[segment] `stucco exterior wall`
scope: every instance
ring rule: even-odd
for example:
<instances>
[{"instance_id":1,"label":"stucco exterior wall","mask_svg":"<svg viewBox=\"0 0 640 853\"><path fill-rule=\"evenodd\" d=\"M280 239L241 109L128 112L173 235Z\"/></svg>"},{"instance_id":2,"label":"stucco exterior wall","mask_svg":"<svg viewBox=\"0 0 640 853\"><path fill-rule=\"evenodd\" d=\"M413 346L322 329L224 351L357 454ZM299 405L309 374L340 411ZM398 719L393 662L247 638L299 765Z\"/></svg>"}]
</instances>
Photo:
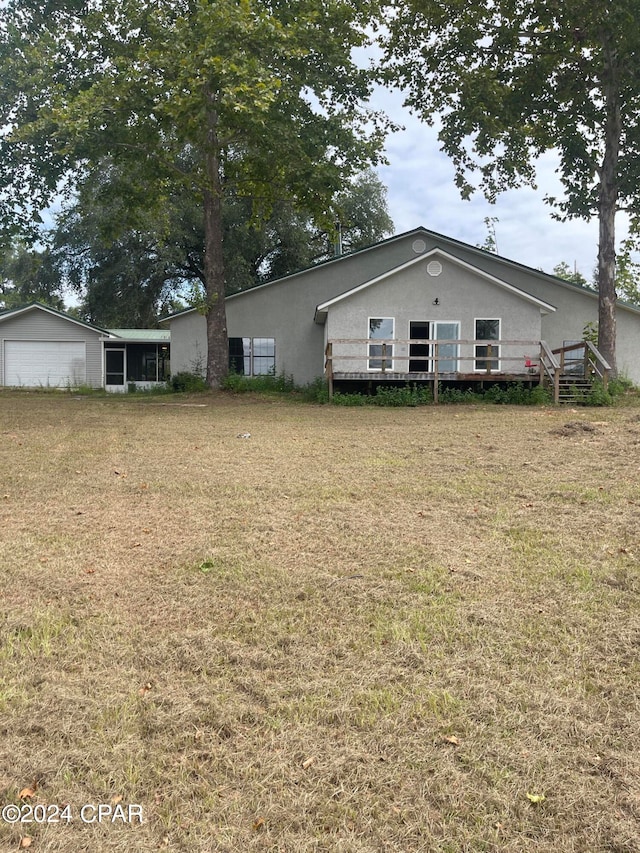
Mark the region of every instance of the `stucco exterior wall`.
<instances>
[{"instance_id":1,"label":"stucco exterior wall","mask_svg":"<svg viewBox=\"0 0 640 853\"><path fill-rule=\"evenodd\" d=\"M305 385L324 373L324 329L313 321L316 306L406 261L408 251L414 258L408 238L389 242L382 253L374 249L351 256L346 256L269 284L227 298L226 303L228 333L230 337L272 337L276 343L276 373L292 376L296 384ZM201 355L206 366L206 321L196 310L176 316L170 320L172 372L191 371Z\"/></svg>"},{"instance_id":2,"label":"stucco exterior wall","mask_svg":"<svg viewBox=\"0 0 640 853\"><path fill-rule=\"evenodd\" d=\"M102 387L102 352L101 333L37 308L12 316L0 321L0 382L4 385L4 359L5 341L84 341L86 346L86 384L95 387Z\"/></svg>"},{"instance_id":3,"label":"stucco exterior wall","mask_svg":"<svg viewBox=\"0 0 640 853\"><path fill-rule=\"evenodd\" d=\"M552 348L561 347L566 340L581 340L586 323L598 323L598 294L586 291L572 284L491 254L457 242L443 236L425 232L424 239L429 249L439 247L476 266L551 304L557 309L555 313L544 316L542 320L542 337ZM640 312L618 304L617 315L617 351L618 371L640 385Z\"/></svg>"},{"instance_id":4,"label":"stucco exterior wall","mask_svg":"<svg viewBox=\"0 0 640 853\"><path fill-rule=\"evenodd\" d=\"M585 324L597 321L597 296L550 276L420 228L363 251L343 257L261 287L229 297L226 301L228 328L230 337L270 337L276 340L276 372L291 375L296 383L304 384L323 374L325 337L338 338L347 327L347 315L339 322L340 312L331 311L327 329L313 321L316 307L371 279L438 248L556 307L558 311L541 316L539 308L500 288L481 281L472 273L442 273L441 277L429 280L419 263L406 283L408 304L400 304L405 297L385 296L381 287L377 296L362 296L368 306L349 307L358 330L351 326L346 336L368 337L367 317L384 315L396 317L396 338L408 338L408 321L461 320L461 337L473 338L473 319L500 317L502 339L544 339L552 348L561 346L565 340L581 340ZM173 373L206 364L206 326L204 318L194 310L170 319ZM634 381L640 384L640 313L618 307L618 367ZM437 295L439 307L431 305Z\"/></svg>"},{"instance_id":5,"label":"stucco exterior wall","mask_svg":"<svg viewBox=\"0 0 640 853\"><path fill-rule=\"evenodd\" d=\"M541 325L540 307L441 256L442 273L432 277L426 269L432 257L388 276L381 281L357 292L329 307L326 334L328 339L367 338L369 333L369 318L394 318L394 337L398 340L409 340L411 322L430 323L459 323L459 338L471 340L475 339L475 319L499 319L501 340L536 341L540 339ZM537 350L529 345L502 346L500 369L504 372L525 373L525 355L535 355ZM334 360L334 370L340 372L367 371L366 345L339 345L334 348L334 356L363 354L362 360ZM408 344L398 344L395 348L393 367L395 371L407 372L409 349ZM460 346L460 372L474 371L473 345Z\"/></svg>"},{"instance_id":6,"label":"stucco exterior wall","mask_svg":"<svg viewBox=\"0 0 640 853\"><path fill-rule=\"evenodd\" d=\"M171 373L176 374L182 372L199 373L204 376L206 372L207 344L206 339L206 322L203 315L194 310L176 316L170 320L171 340Z\"/></svg>"}]
</instances>

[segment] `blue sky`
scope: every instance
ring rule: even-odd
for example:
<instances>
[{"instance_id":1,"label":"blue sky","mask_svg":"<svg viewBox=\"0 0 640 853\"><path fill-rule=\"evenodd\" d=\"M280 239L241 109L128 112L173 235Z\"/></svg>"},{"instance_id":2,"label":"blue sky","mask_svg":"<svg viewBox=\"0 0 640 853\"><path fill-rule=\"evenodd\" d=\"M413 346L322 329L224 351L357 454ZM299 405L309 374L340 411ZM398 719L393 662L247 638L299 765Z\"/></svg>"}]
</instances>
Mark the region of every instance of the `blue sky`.
<instances>
[{"instance_id":1,"label":"blue sky","mask_svg":"<svg viewBox=\"0 0 640 853\"><path fill-rule=\"evenodd\" d=\"M552 218L552 208L542 200L546 194L562 196L561 186L555 173L557 159L553 151L545 155L537 163L537 190L523 188L503 193L492 206L478 192L468 201L463 201L454 182L454 169L448 157L439 150L436 129L421 123L402 106L402 96L399 92L377 91L371 105L384 112L406 128L388 137L386 148L389 165L377 169L381 179L388 189L389 210L397 234L421 226L474 245L483 244L487 236L485 217L498 217L495 225L498 253L514 261L552 273L555 266L564 260L573 270L574 266L590 281L597 262L598 232L597 220L586 222L578 220L561 223ZM619 216L618 233L623 236L624 222Z\"/></svg>"}]
</instances>

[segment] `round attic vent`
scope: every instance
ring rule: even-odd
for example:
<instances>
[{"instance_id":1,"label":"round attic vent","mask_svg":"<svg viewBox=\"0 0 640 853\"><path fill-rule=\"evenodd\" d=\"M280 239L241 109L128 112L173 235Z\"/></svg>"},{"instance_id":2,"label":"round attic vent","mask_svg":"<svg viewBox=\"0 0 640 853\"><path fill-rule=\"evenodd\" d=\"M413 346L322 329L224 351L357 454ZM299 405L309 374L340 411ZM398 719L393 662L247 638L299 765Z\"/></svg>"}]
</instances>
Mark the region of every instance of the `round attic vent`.
<instances>
[{"instance_id":1,"label":"round attic vent","mask_svg":"<svg viewBox=\"0 0 640 853\"><path fill-rule=\"evenodd\" d=\"M426 248L426 244L424 240L420 239L416 239L412 245L413 250L416 254L420 254L424 252Z\"/></svg>"},{"instance_id":2,"label":"round attic vent","mask_svg":"<svg viewBox=\"0 0 640 853\"><path fill-rule=\"evenodd\" d=\"M439 276L442 272L442 264L438 261L431 261L427 267L427 271L429 275L435 277Z\"/></svg>"}]
</instances>

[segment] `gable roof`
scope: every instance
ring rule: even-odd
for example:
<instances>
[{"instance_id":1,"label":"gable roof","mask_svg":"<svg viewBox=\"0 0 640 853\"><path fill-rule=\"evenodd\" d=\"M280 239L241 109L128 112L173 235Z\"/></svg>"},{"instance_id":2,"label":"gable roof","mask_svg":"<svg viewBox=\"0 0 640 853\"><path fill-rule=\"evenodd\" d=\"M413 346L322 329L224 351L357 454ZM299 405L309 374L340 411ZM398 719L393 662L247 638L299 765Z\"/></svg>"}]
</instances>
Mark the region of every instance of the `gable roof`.
<instances>
[{"instance_id":1,"label":"gable roof","mask_svg":"<svg viewBox=\"0 0 640 853\"><path fill-rule=\"evenodd\" d=\"M583 286L490 252L420 226L414 229L392 236L372 245L328 259L319 263L279 278L259 284L240 292L226 296L225 301L239 299L248 296L256 291L296 279L316 270L374 251L401 240L424 237L437 242L445 253L448 246L454 251L457 248L478 258L479 262L494 261L507 268L519 270L555 286L577 292L596 300L598 296L597 292ZM159 322L166 322L178 317L199 310L193 307L188 307L162 318ZM640 313L640 307L618 300L618 307L636 313ZM479 268L472 264L471 268L479 272ZM506 284L502 279L496 278L496 280ZM420 255L423 259L427 253Z\"/></svg>"},{"instance_id":2,"label":"gable roof","mask_svg":"<svg viewBox=\"0 0 640 853\"><path fill-rule=\"evenodd\" d=\"M514 294L518 297L539 307L542 313L556 312L556 308L550 304L472 265L439 248L435 248L414 258L351 289L317 306L314 319L316 323L323 323L326 319L329 308L345 299L419 263L431 258L438 257L443 259L471 272L477 276Z\"/></svg>"},{"instance_id":3,"label":"gable roof","mask_svg":"<svg viewBox=\"0 0 640 853\"><path fill-rule=\"evenodd\" d=\"M8 319L16 317L34 310L39 310L90 330L99 334L109 335L108 331L75 318L66 313L57 310L38 302L34 302L18 308L8 310L0 314L0 323Z\"/></svg>"}]
</instances>

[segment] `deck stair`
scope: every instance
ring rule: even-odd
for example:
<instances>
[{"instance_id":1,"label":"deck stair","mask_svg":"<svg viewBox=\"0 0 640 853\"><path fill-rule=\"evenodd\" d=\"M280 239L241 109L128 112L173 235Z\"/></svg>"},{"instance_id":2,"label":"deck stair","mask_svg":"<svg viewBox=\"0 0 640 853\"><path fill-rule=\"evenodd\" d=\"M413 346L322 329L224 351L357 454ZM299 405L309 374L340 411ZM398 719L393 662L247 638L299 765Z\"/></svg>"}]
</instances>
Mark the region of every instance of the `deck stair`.
<instances>
[{"instance_id":1,"label":"deck stair","mask_svg":"<svg viewBox=\"0 0 640 853\"><path fill-rule=\"evenodd\" d=\"M590 341L583 341L569 344L553 350L549 357L554 360L554 400L560 404L584 404L588 402L589 395L596 380L602 383L603 389L607 389L610 366L597 349Z\"/></svg>"},{"instance_id":2,"label":"deck stair","mask_svg":"<svg viewBox=\"0 0 640 853\"><path fill-rule=\"evenodd\" d=\"M582 376L577 376L566 374L560 375L559 385L558 404L566 404L579 405L585 403L592 389L592 382L590 378L586 378Z\"/></svg>"}]
</instances>

